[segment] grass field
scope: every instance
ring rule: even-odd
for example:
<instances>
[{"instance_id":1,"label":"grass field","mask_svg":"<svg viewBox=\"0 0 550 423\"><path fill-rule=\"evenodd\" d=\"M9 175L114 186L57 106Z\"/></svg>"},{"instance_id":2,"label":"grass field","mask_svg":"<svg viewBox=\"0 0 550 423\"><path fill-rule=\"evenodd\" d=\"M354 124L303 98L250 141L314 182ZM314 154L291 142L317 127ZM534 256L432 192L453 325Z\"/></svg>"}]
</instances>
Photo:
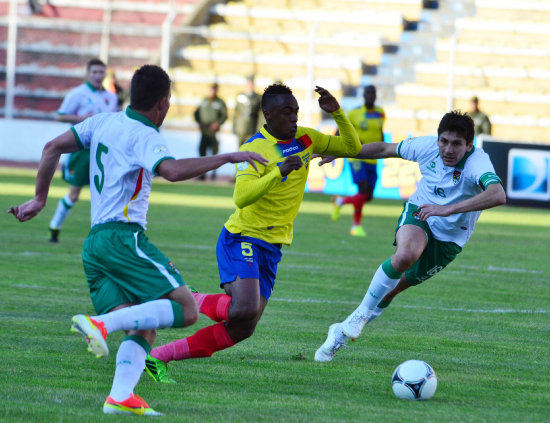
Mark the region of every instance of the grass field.
<instances>
[{"instance_id":1,"label":"grass field","mask_svg":"<svg viewBox=\"0 0 550 423\"><path fill-rule=\"evenodd\" d=\"M436 277L398 297L387 311L365 329L361 338L339 352L332 363L322 364L312 361L315 350L324 341L329 324L343 319L360 301L375 269L393 253L393 234L401 202L376 200L366 208L367 239L349 237L350 209L336 223L329 221L330 205L328 196L308 194L294 227L295 243L284 251L273 296L253 337L208 359L189 360L171 364L169 370L179 385L157 385L145 374L135 391L166 416L161 421L180 422L537 422L550 421L550 263L548 259L549 211L504 207L484 212L472 239L454 263ZM0 414L1 422L110 422L137 419L102 415L102 404L110 390L117 347L124 335L118 332L108 337L112 355L100 361L87 354L83 338L69 332L71 316L78 313L93 313L80 258L81 247L89 228L89 202L81 200L67 221L58 245L49 244L47 226L58 200L68 187L56 176L47 207L35 220L22 224L6 214L0 216L0 331L1 335ZM218 233L233 207L230 186L211 186L191 182L177 184L155 183L151 200L148 234L152 242L171 258L188 282L204 292L219 292L215 248ZM426 402L400 401L392 395L390 378L398 363L414 358L425 360L436 370L439 386L434 398ZM33 172L0 168L0 211L26 200L33 194ZM159 344L189 335L210 322L203 315L193 328L159 331Z\"/></svg>"}]
</instances>

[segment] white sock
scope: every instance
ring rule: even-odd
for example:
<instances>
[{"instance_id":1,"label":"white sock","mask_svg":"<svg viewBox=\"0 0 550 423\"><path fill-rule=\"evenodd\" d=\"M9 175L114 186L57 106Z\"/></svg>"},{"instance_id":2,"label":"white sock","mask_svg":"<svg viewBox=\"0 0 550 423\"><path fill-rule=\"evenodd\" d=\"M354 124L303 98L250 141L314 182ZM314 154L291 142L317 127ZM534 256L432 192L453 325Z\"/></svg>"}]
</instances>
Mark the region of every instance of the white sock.
<instances>
[{"instance_id":1,"label":"white sock","mask_svg":"<svg viewBox=\"0 0 550 423\"><path fill-rule=\"evenodd\" d=\"M109 395L116 401L122 401L128 398L133 391L138 382L145 367L145 361L147 354L146 350L137 342L131 339L125 338L119 347L116 358L116 369L111 390Z\"/></svg>"},{"instance_id":2,"label":"white sock","mask_svg":"<svg viewBox=\"0 0 550 423\"><path fill-rule=\"evenodd\" d=\"M367 321L367 323L369 323L380 315L385 309L386 308L382 308L376 307L372 313L369 317Z\"/></svg>"},{"instance_id":3,"label":"white sock","mask_svg":"<svg viewBox=\"0 0 550 423\"><path fill-rule=\"evenodd\" d=\"M380 302L398 283L402 275L391 266L390 258L378 268L360 305L356 309L348 318L349 319L353 316L363 316L367 321L372 320L371 317L375 309Z\"/></svg>"},{"instance_id":4,"label":"white sock","mask_svg":"<svg viewBox=\"0 0 550 423\"><path fill-rule=\"evenodd\" d=\"M108 333L120 330L142 330L171 327L174 322L174 313L171 301L167 299L161 299L148 302L142 304L124 308L98 316L92 316L93 319L103 322Z\"/></svg>"},{"instance_id":5,"label":"white sock","mask_svg":"<svg viewBox=\"0 0 550 423\"><path fill-rule=\"evenodd\" d=\"M54 215L51 220L49 225L50 229L60 229L62 226L64 221L70 212L74 204L70 199L68 194L59 201Z\"/></svg>"}]
</instances>

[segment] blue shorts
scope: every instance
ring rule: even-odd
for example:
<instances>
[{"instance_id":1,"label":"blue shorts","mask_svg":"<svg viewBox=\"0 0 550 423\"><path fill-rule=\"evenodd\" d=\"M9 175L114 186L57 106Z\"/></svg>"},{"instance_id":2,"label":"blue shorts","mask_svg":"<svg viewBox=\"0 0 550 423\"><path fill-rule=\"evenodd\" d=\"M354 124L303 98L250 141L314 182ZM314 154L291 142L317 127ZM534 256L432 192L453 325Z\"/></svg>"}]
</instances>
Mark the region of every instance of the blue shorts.
<instances>
[{"instance_id":1,"label":"blue shorts","mask_svg":"<svg viewBox=\"0 0 550 423\"><path fill-rule=\"evenodd\" d=\"M378 178L377 173L377 165L373 164L369 164L359 160L351 160L350 163L351 170L353 181L356 184L363 181L367 181L369 186L374 189Z\"/></svg>"},{"instance_id":2,"label":"blue shorts","mask_svg":"<svg viewBox=\"0 0 550 423\"><path fill-rule=\"evenodd\" d=\"M272 244L256 238L230 233L224 226L217 241L216 253L220 278L220 286L235 281L237 277L259 279L260 288L260 292L263 297L269 300L274 287L278 264L282 258L281 244Z\"/></svg>"}]
</instances>

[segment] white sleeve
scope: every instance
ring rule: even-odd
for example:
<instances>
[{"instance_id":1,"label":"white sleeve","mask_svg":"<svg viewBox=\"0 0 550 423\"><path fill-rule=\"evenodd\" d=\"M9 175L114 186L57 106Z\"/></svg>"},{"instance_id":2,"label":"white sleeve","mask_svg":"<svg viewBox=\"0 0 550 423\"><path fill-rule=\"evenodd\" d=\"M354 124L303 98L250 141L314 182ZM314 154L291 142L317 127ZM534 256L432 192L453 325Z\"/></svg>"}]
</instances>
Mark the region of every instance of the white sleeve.
<instances>
[{"instance_id":1,"label":"white sleeve","mask_svg":"<svg viewBox=\"0 0 550 423\"><path fill-rule=\"evenodd\" d=\"M503 183L496 174L493 166L487 153L480 149L478 153L471 157L471 162L469 168L469 176L474 184L479 185L484 190L486 190L487 186L493 183Z\"/></svg>"},{"instance_id":2,"label":"white sleeve","mask_svg":"<svg viewBox=\"0 0 550 423\"><path fill-rule=\"evenodd\" d=\"M134 152L137 164L155 174L158 164L162 161L169 158L174 158L169 151L167 144L163 137L152 128L148 133L143 135L140 140L137 141L135 145Z\"/></svg>"},{"instance_id":3,"label":"white sleeve","mask_svg":"<svg viewBox=\"0 0 550 423\"><path fill-rule=\"evenodd\" d=\"M80 100L80 96L77 87L68 93L65 97L60 107L56 113L62 114L69 115L75 115L78 113Z\"/></svg>"},{"instance_id":4,"label":"white sleeve","mask_svg":"<svg viewBox=\"0 0 550 423\"><path fill-rule=\"evenodd\" d=\"M93 116L71 127L71 129L75 137L77 142L82 149L89 149L91 142L94 129L99 121L101 121L101 115Z\"/></svg>"},{"instance_id":5,"label":"white sleeve","mask_svg":"<svg viewBox=\"0 0 550 423\"><path fill-rule=\"evenodd\" d=\"M416 162L420 162L424 156L433 154L434 146L437 150L437 137L433 136L423 136L421 137L410 137L400 142L397 148L397 152L398 156L404 159Z\"/></svg>"}]
</instances>

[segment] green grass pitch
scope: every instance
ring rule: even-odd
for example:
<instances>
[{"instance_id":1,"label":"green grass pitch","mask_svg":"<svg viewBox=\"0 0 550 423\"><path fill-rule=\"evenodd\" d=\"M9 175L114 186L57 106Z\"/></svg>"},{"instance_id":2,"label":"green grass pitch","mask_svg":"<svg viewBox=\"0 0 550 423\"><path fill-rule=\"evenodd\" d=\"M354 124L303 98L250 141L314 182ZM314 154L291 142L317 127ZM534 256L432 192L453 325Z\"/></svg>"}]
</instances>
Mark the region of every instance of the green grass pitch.
<instances>
[{"instance_id":1,"label":"green grass pitch","mask_svg":"<svg viewBox=\"0 0 550 423\"><path fill-rule=\"evenodd\" d=\"M315 350L323 342L329 325L346 317L360 301L377 266L393 253L393 233L402 202L376 200L366 206L364 225L369 235L364 240L350 237L351 210L346 210L338 222L330 221L330 197L308 193L295 224L293 246L285 247L274 294L253 337L210 358L171 363L169 370L177 385L158 385L144 374L135 391L165 415L160 421L185 422L541 422L550 419L550 264L548 253L550 226L549 211L506 207L485 211L469 244L446 270L422 285L400 295L381 317L365 328L363 336L338 353L332 363L323 364L312 361ZM35 219L22 225L5 213L10 205L21 203L33 195L34 171L0 169L0 295L0 422L99 422L134 421L137 417L122 418L102 415L102 404L109 392L114 370L116 350L124 334L118 332L108 337L112 355L100 361L87 352L83 338L68 331L72 314L93 313L79 254L89 228L89 203L85 195L67 220L58 245L49 244L47 226L58 200L68 188L56 175L46 209ZM233 209L231 186L210 186L192 182L175 184L155 182L151 199L148 236L180 269L185 280L203 292L219 293L215 245L221 227ZM401 401L393 396L390 380L394 368L404 360L416 358L430 363L438 375L438 389L433 399L425 402ZM192 328L159 331L157 343L163 343L189 335L210 321L203 315Z\"/></svg>"}]
</instances>

